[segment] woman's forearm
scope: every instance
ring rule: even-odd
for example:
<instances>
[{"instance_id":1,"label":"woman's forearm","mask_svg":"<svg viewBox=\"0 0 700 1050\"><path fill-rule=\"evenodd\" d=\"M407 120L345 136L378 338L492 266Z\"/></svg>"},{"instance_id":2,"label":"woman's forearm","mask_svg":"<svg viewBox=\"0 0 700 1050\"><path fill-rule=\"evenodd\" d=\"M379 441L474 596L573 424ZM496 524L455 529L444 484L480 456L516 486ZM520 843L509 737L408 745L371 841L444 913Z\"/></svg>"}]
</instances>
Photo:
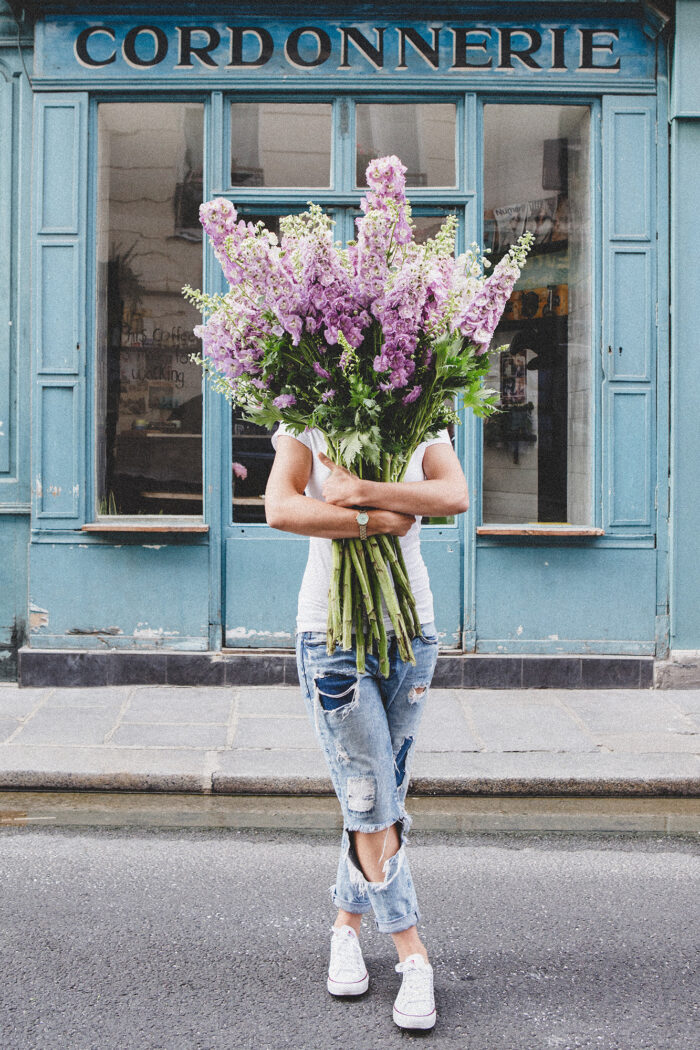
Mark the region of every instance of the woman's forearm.
<instances>
[{"instance_id":1,"label":"woman's forearm","mask_svg":"<svg viewBox=\"0 0 700 1050\"><path fill-rule=\"evenodd\" d=\"M303 535L332 539L357 538L359 534L356 509L338 506L300 494L295 494L278 501L266 501L266 522L273 528ZM373 509L368 511L369 520L366 527L367 535L385 534L405 535L414 519L404 514L397 514L385 509Z\"/></svg>"},{"instance_id":2,"label":"woman's forearm","mask_svg":"<svg viewBox=\"0 0 700 1050\"><path fill-rule=\"evenodd\" d=\"M356 505L394 511L415 516L445 516L464 512L468 506L468 491L465 484L455 484L445 479L411 482L379 482L364 480L358 482Z\"/></svg>"}]
</instances>

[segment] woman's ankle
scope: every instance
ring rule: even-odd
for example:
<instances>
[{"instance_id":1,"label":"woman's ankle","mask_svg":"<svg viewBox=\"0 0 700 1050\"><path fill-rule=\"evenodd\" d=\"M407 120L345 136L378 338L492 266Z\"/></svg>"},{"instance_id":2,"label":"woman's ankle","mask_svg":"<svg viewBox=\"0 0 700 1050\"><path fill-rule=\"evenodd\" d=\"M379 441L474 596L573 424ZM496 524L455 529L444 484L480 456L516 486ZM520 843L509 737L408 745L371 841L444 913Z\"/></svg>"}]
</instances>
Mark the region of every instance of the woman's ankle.
<instances>
[{"instance_id":1,"label":"woman's ankle","mask_svg":"<svg viewBox=\"0 0 700 1050\"><path fill-rule=\"evenodd\" d=\"M334 927L338 928L344 925L351 926L359 937L361 926L362 915L358 913L352 913L339 909L334 923Z\"/></svg>"},{"instance_id":2,"label":"woman's ankle","mask_svg":"<svg viewBox=\"0 0 700 1050\"><path fill-rule=\"evenodd\" d=\"M422 955L428 963L428 955L427 950L420 938L417 931L417 927L413 926L406 930L391 935L399 957L399 961L402 962L411 955L418 954Z\"/></svg>"}]
</instances>

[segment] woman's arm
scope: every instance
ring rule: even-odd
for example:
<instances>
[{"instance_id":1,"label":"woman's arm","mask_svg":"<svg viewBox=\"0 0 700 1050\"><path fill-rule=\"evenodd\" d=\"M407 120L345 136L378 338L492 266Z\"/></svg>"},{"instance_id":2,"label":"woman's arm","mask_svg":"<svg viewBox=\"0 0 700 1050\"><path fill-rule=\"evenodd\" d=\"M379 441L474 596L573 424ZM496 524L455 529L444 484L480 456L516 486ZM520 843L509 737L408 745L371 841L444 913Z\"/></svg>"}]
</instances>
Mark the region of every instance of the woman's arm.
<instances>
[{"instance_id":1,"label":"woman's arm","mask_svg":"<svg viewBox=\"0 0 700 1050\"><path fill-rule=\"evenodd\" d=\"M359 529L356 519L356 510L334 505L307 497L304 492L312 470L312 453L305 445L288 435L280 435L277 441L277 448L265 495L265 509L267 524L274 528L304 535L338 539L359 537ZM368 535L378 534L405 535L416 519L403 513L395 513L388 509L369 510L369 521L366 527Z\"/></svg>"},{"instance_id":2,"label":"woman's arm","mask_svg":"<svg viewBox=\"0 0 700 1050\"><path fill-rule=\"evenodd\" d=\"M417 516L445 516L465 512L469 506L468 487L459 460L451 446L446 443L437 443L428 446L423 456L423 470L427 480L416 482L387 483L363 480L341 466L334 465L324 454L320 455L321 460L332 472L323 487L323 494L326 501L339 507L374 507Z\"/></svg>"}]
</instances>

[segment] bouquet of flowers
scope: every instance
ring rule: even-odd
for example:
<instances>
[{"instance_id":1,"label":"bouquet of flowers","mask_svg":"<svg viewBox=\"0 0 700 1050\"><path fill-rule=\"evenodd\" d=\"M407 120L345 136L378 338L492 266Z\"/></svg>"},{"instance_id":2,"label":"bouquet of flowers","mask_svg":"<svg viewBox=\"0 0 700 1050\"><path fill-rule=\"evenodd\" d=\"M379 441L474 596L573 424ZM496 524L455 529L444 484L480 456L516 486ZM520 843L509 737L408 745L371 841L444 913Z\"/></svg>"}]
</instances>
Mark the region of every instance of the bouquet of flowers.
<instances>
[{"instance_id":1,"label":"bouquet of flowers","mask_svg":"<svg viewBox=\"0 0 700 1050\"><path fill-rule=\"evenodd\" d=\"M418 445L451 423L459 423L458 397L480 417L494 412L497 395L484 387L492 337L533 239L526 233L486 276L487 261L476 245L455 259L456 216L449 216L435 237L422 244L414 240L410 205L405 196L405 168L396 156L373 160L367 168L368 191L362 201L356 240L343 247L333 239L332 222L317 205L281 220L281 241L261 224L239 222L234 204L222 197L202 204L199 215L230 287L224 295L206 295L187 286L182 291L206 317L194 330L204 347L195 357L215 386L253 422L269 427L282 420L294 434L315 427L325 436L329 458L365 479L400 482ZM351 648L355 634L358 671L364 671L366 653L376 642L381 674L388 675L388 646L383 610L389 615L403 661L414 662L411 640L421 631L398 537L333 540L327 640L329 650Z\"/></svg>"}]
</instances>

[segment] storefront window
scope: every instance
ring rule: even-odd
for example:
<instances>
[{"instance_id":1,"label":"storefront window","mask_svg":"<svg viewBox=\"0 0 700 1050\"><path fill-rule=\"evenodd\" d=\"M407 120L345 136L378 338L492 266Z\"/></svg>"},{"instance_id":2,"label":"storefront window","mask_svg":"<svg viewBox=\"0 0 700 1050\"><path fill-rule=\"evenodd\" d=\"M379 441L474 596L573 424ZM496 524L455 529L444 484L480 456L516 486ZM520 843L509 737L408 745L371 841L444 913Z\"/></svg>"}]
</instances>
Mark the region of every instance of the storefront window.
<instances>
[{"instance_id":1,"label":"storefront window","mask_svg":"<svg viewBox=\"0 0 700 1050\"><path fill-rule=\"evenodd\" d=\"M487 384L498 391L500 411L485 423L483 465L483 523L550 523L591 524L592 403L591 238L589 107L557 105L493 105L484 108L484 239L495 263L525 229L535 236L532 252L494 337L494 346L506 344L509 348L495 361Z\"/></svg>"},{"instance_id":2,"label":"storefront window","mask_svg":"<svg viewBox=\"0 0 700 1050\"><path fill-rule=\"evenodd\" d=\"M453 187L456 183L456 108L455 104L422 103L414 105L398 104L357 104L356 109L356 184L361 187L366 186L365 173L368 163L375 157L398 155L407 168L406 183L407 187Z\"/></svg>"},{"instance_id":3,"label":"storefront window","mask_svg":"<svg viewBox=\"0 0 700 1050\"><path fill-rule=\"evenodd\" d=\"M197 103L103 103L98 109L97 264L97 511L101 514L202 514L202 416L201 369L188 358L200 346L191 331L201 317L184 299L181 290L185 282L199 288L202 280L202 235L197 213L202 197L203 141L203 107Z\"/></svg>"},{"instance_id":4,"label":"storefront window","mask_svg":"<svg viewBox=\"0 0 700 1050\"><path fill-rule=\"evenodd\" d=\"M236 187L293 187L326 188L330 186L331 139L331 104L281 102L235 102L231 106L231 186Z\"/></svg>"}]
</instances>

